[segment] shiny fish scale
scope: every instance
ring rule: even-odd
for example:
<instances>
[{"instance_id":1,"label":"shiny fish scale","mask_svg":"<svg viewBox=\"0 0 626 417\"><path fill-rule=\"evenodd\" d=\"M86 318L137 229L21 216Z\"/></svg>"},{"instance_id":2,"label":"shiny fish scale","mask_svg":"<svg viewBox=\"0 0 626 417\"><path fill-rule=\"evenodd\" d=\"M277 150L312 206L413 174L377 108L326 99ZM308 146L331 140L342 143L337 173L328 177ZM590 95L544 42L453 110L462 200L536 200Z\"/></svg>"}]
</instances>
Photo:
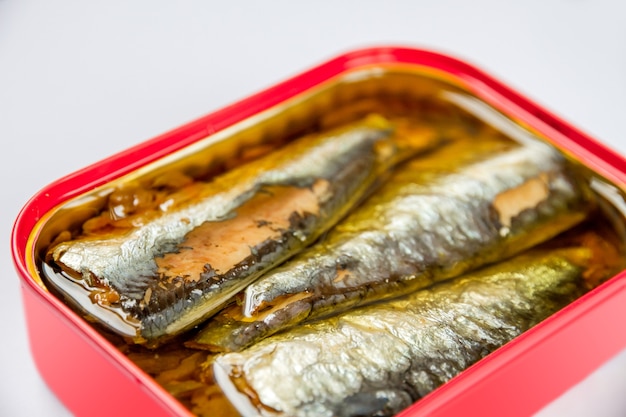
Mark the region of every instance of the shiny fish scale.
<instances>
[{"instance_id":1,"label":"shiny fish scale","mask_svg":"<svg viewBox=\"0 0 626 417\"><path fill-rule=\"evenodd\" d=\"M305 325L271 337L239 353L229 353L216 358L215 371L221 385L229 392L229 371L234 368L240 369L247 383L264 406L273 408L280 415L310 417L314 416L391 415L396 413L557 310L580 294L578 283L583 270L569 258L589 259L585 249L568 249L561 252L526 254L512 260L399 299L365 307L331 318ZM254 415L235 395L230 397L245 415ZM265 409L260 414L269 415L275 414ZM371 400L363 402L365 393Z\"/></svg>"},{"instance_id":2,"label":"shiny fish scale","mask_svg":"<svg viewBox=\"0 0 626 417\"><path fill-rule=\"evenodd\" d=\"M401 135L393 134L393 126L383 117L372 115L360 121L329 131L303 137L278 150L223 174L204 186L197 200L154 218L147 216L148 222L123 236L106 238L85 237L59 244L47 255L75 280L80 273L89 286L97 282L110 287L119 294L119 305L126 318L123 323L111 325L111 329L139 343L157 344L192 327L214 314L237 293L264 272L299 252L335 224L386 178L392 168L411 157L434 150L444 139L431 130L407 130ZM208 262L191 261L191 269L186 269L184 254L180 250L189 233L196 232L195 228L234 217L242 204L276 186L283 186L314 190L316 182L323 184L316 197L314 212L296 210L285 220L290 223L275 230L275 234L260 242L242 248L242 256L217 273ZM154 258L162 256L159 261L175 254L182 254L175 262L172 275L159 276L165 267ZM96 317L100 318L98 311L90 310Z\"/></svg>"},{"instance_id":3,"label":"shiny fish scale","mask_svg":"<svg viewBox=\"0 0 626 417\"><path fill-rule=\"evenodd\" d=\"M593 207L588 188L558 151L540 142L523 146L501 141L462 142L458 141L424 158L417 159L400 168L382 188L325 236L322 241L266 274L245 289L243 320L229 310L210 321L189 345L217 351L236 351L272 334L307 320L326 316L375 301L399 296L492 262L506 258L553 237L582 221ZM541 187L538 198L530 206L516 192L529 184ZM505 194L502 213L496 205L496 199Z\"/></svg>"},{"instance_id":4,"label":"shiny fish scale","mask_svg":"<svg viewBox=\"0 0 626 417\"><path fill-rule=\"evenodd\" d=\"M254 306L262 300L271 300L281 295L312 291L317 287L332 287L337 258L351 259L354 269L354 278L362 283L375 281L395 270L395 266L409 263L413 273L418 272L427 264L443 264L450 265L468 258L499 240L503 232L490 207L495 196L501 192L515 187L540 173L542 169L557 169L559 157L553 152L531 147L518 149L498 157L498 161L488 161L463 171L462 175L450 174L432 184L420 185L420 173L411 173L415 180L398 190L391 188L389 192L382 192L373 197L375 204L380 201L374 214L364 211L350 218L349 235L341 234L338 239L329 238L329 242L312 249L316 254L306 259L307 251L290 263L273 271L246 289L246 303ZM575 193L569 183L560 189L566 200ZM338 287L351 287L349 279L339 284ZM498 167L506 167L504 173L498 173ZM558 187L562 182L556 182L551 186ZM340 224L337 228L340 234L343 228ZM326 271L325 275L314 271ZM401 183L402 177L396 180Z\"/></svg>"},{"instance_id":5,"label":"shiny fish scale","mask_svg":"<svg viewBox=\"0 0 626 417\"><path fill-rule=\"evenodd\" d=\"M102 239L88 238L59 245L54 250L55 258L66 266L87 276L93 275L116 288L138 299L142 298L146 285L146 277L153 277L157 268L154 258L175 249L175 245L181 242L186 234L206 221L214 221L227 217L229 213L253 195L262 185L273 184L309 185L317 178L331 177L342 166L355 158L363 157L376 141L385 135L385 130L368 128L359 128L347 132L339 137L323 137L321 143L311 152L291 155L291 158L277 158L274 169L259 173L256 177L251 177L231 188L217 188L217 193L199 202L171 213L166 213L147 224L136 229L124 236ZM250 169L247 165L240 170L225 174L220 180L225 183L231 182L231 178L238 179L239 173ZM263 161L255 164L261 169Z\"/></svg>"}]
</instances>

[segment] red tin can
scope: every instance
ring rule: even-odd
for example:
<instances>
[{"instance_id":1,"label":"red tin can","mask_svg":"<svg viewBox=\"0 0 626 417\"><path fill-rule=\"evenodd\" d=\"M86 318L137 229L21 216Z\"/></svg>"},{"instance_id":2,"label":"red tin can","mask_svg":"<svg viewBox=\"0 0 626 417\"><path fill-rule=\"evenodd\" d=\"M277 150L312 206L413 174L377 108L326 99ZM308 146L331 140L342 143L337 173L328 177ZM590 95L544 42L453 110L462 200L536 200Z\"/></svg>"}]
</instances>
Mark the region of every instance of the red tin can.
<instances>
[{"instance_id":1,"label":"red tin can","mask_svg":"<svg viewBox=\"0 0 626 417\"><path fill-rule=\"evenodd\" d=\"M430 51L396 47L381 47L355 51L342 55L257 94L76 172L47 186L28 202L16 220L12 236L13 259L20 279L32 353L39 371L50 387L75 415L182 416L193 414L73 310L47 289L38 269L38 244L45 236L46 224L67 202L122 178L171 160L172 155L188 155L209 138L221 134L238 125L254 123L260 114L266 114L342 80L374 76L391 68L427 73L460 86L501 113L533 130L619 190L626 184L626 161L622 157L483 72L459 60ZM626 274L620 273L477 363L403 412L403 416L438 415L526 416L535 412L583 378L626 346L626 331L622 331L617 318L626 315ZM291 120L301 120L297 109L290 113Z\"/></svg>"}]
</instances>

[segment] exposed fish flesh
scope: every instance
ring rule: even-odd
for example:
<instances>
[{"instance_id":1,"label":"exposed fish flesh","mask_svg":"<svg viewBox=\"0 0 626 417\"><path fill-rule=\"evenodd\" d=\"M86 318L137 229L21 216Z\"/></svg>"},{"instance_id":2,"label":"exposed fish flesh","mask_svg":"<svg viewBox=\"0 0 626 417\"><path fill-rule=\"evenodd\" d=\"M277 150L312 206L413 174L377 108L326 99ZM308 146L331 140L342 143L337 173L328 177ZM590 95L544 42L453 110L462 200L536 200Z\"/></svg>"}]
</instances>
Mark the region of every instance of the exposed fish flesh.
<instances>
[{"instance_id":1,"label":"exposed fish flesh","mask_svg":"<svg viewBox=\"0 0 626 417\"><path fill-rule=\"evenodd\" d=\"M550 252L540 251L523 255L453 280L436 285L401 298L364 307L327 319L300 326L262 341L244 351L224 354L215 358L214 370L218 383L243 416L273 416L278 415L304 417L323 416L383 416L396 414L476 362L581 295L581 277L591 255L587 248L568 248Z\"/></svg>"},{"instance_id":2,"label":"exposed fish flesh","mask_svg":"<svg viewBox=\"0 0 626 417\"><path fill-rule=\"evenodd\" d=\"M214 318L188 345L215 351L236 351L280 330L309 319L320 317L378 300L399 296L488 263L498 261L546 240L582 221L592 207L587 186L575 174L562 155L547 144L537 142L521 146L486 140L460 141L406 165L367 201L330 232L323 241L309 248L288 262L269 272L246 288L243 315L234 306Z\"/></svg>"},{"instance_id":3,"label":"exposed fish flesh","mask_svg":"<svg viewBox=\"0 0 626 417\"><path fill-rule=\"evenodd\" d=\"M214 313L234 294L242 289L260 274L308 245L335 223L363 198L392 166L421 151L432 148L439 140L432 130L422 129L404 137L392 135L392 125L383 117L373 116L360 122L325 133L306 136L276 151L222 175L206 185L197 201L149 216L144 223L124 234L102 237L84 237L62 243L52 248L49 257L65 271L88 282L113 288L120 300L116 303L129 317L129 329L112 329L134 338L137 342L152 341L179 333Z\"/></svg>"}]
</instances>

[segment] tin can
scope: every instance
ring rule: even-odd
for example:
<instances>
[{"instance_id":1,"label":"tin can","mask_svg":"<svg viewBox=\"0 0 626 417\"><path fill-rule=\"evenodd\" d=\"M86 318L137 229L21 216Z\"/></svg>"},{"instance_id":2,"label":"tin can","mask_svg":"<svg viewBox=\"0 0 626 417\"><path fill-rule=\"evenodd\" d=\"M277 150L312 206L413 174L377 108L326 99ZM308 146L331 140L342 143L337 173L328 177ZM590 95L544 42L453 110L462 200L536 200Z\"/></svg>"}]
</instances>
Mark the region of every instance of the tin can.
<instances>
[{"instance_id":1,"label":"tin can","mask_svg":"<svg viewBox=\"0 0 626 417\"><path fill-rule=\"evenodd\" d=\"M58 231L87 218L85 212L101 203L106 190L125 181L142 179L181 166L192 166L201 160L228 160L242 158L240 149L257 146L278 146L277 138L286 138L323 124L331 125L343 117L330 109L343 108L359 100L389 95L411 100L424 95L441 83L459 88L544 138L607 182L607 196L620 193L626 183L626 161L619 155L485 73L457 59L430 51L395 47L380 47L349 52L257 94L76 172L47 186L28 202L16 220L12 236L13 259L20 279L32 353L40 373L64 404L77 415L122 415L185 416L193 414L99 332L51 291L41 274L41 249L50 243ZM451 416L466 414L525 416L535 412L584 377L626 346L626 332L619 331L619 318L626 313L626 275L620 273L477 363L403 412L404 416L430 415ZM348 114L359 114L358 106ZM74 210L79 201L83 210Z\"/></svg>"}]
</instances>

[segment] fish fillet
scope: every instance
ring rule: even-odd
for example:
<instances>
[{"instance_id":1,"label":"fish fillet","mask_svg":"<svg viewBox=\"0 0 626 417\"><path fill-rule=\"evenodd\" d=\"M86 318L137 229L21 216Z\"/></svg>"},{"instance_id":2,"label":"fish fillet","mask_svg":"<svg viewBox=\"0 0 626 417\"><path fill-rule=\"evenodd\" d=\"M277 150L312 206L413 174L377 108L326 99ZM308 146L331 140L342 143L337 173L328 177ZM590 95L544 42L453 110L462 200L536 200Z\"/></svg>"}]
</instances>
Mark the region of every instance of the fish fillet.
<instances>
[{"instance_id":1,"label":"fish fillet","mask_svg":"<svg viewBox=\"0 0 626 417\"><path fill-rule=\"evenodd\" d=\"M374 195L337 226L320 242L304 251L288 262L269 272L245 289L243 315L238 307L227 308L207 325L188 346L216 351L236 351L276 332L310 319L322 317L375 301L399 296L492 262L498 261L547 240L581 222L593 207L586 184L578 178L561 154L551 147L539 142L522 146L487 139L480 141L460 141L405 165Z\"/></svg>"},{"instance_id":2,"label":"fish fillet","mask_svg":"<svg viewBox=\"0 0 626 417\"><path fill-rule=\"evenodd\" d=\"M87 236L61 243L50 250L49 258L67 273L94 285L110 287L119 299L114 306L127 314L128 327L111 329L140 342L154 342L184 331L214 313L235 294L265 271L299 251L331 227L369 192L392 166L411 156L434 147L441 140L429 129L414 130L407 137L397 138L389 121L379 116L372 116L362 121L327 132L303 137L277 151L228 172L208 183L197 200L171 210L147 216L144 223L121 235L98 237Z\"/></svg>"},{"instance_id":3,"label":"fish fillet","mask_svg":"<svg viewBox=\"0 0 626 417\"><path fill-rule=\"evenodd\" d=\"M300 326L262 341L244 351L224 354L215 358L214 370L218 383L243 416L291 416L302 417L325 416L383 416L396 414L496 349L530 328L580 295L580 280L590 256L590 250L577 247L527 254L398 299L360 308L335 317Z\"/></svg>"}]
</instances>

